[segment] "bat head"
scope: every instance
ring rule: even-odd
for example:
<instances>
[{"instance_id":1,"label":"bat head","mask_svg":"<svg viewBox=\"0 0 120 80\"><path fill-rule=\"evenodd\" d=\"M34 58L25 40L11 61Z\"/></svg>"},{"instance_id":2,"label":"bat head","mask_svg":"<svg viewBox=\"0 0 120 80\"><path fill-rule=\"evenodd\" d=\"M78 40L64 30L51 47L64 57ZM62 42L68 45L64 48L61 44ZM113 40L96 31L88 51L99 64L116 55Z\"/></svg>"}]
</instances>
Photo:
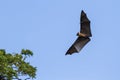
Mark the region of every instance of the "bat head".
<instances>
[{"instance_id":1,"label":"bat head","mask_svg":"<svg viewBox=\"0 0 120 80\"><path fill-rule=\"evenodd\" d=\"M79 32L75 35L78 36L80 35L80 32Z\"/></svg>"}]
</instances>

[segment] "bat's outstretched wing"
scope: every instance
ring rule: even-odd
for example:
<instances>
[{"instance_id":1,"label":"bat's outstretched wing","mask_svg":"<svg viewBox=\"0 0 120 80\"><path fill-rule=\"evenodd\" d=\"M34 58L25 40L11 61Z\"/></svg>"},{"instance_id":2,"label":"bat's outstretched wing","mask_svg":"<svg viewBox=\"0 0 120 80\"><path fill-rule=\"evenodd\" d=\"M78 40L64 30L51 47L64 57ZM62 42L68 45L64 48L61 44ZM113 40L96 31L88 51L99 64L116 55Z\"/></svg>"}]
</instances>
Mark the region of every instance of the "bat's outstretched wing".
<instances>
[{"instance_id":1,"label":"bat's outstretched wing","mask_svg":"<svg viewBox=\"0 0 120 80\"><path fill-rule=\"evenodd\" d=\"M86 35L87 37L91 37L92 36L90 26L90 21L87 17L86 13L82 10L81 13L80 22L81 20L80 27L81 25L80 33L82 33Z\"/></svg>"},{"instance_id":2,"label":"bat's outstretched wing","mask_svg":"<svg viewBox=\"0 0 120 80\"><path fill-rule=\"evenodd\" d=\"M68 50L65 55L69 55L67 54L72 55L74 53L78 53L90 40L90 38L86 37L78 37L76 41L74 43Z\"/></svg>"}]
</instances>

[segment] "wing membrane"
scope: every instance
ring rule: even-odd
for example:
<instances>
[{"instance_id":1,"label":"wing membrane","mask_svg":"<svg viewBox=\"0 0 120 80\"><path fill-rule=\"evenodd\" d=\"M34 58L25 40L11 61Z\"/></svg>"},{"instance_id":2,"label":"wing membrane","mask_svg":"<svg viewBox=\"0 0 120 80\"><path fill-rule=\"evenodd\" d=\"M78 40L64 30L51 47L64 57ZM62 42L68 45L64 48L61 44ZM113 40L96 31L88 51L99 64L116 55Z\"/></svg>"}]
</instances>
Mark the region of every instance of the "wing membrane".
<instances>
[{"instance_id":1,"label":"wing membrane","mask_svg":"<svg viewBox=\"0 0 120 80\"><path fill-rule=\"evenodd\" d=\"M80 23L81 28L80 29L80 33L86 34L88 36L86 37L91 37L92 36L90 26L90 21L87 17L86 12L85 14L83 10L81 13L81 19L80 17L81 25Z\"/></svg>"},{"instance_id":2,"label":"wing membrane","mask_svg":"<svg viewBox=\"0 0 120 80\"><path fill-rule=\"evenodd\" d=\"M70 54L70 55L74 53L78 53L90 40L90 38L80 37L77 38L77 39L69 49L66 53L66 55L69 54Z\"/></svg>"}]
</instances>

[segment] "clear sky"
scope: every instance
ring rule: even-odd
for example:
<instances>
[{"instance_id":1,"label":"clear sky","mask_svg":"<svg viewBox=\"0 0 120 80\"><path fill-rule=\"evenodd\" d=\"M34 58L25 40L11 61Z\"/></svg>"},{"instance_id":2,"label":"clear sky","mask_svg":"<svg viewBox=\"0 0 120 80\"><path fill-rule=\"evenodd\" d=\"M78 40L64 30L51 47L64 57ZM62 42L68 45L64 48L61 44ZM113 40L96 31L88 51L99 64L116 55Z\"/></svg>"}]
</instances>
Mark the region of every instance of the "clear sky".
<instances>
[{"instance_id":1,"label":"clear sky","mask_svg":"<svg viewBox=\"0 0 120 80\"><path fill-rule=\"evenodd\" d=\"M0 3L0 48L5 49L9 52L11 53L15 52L19 53L23 48L32 50L34 52L34 56L30 58L29 59L32 65L36 66L38 70L37 71L37 75L35 80L120 80L120 35L119 37L120 31L120 1L118 0L1 0ZM80 14L81 10L84 10L87 14L88 17L91 21L91 25L92 35L93 35L90 42L85 46L79 54L74 54L71 56L65 56L65 54L68 49L73 43L76 39L77 38L76 34L79 30L80 22Z\"/></svg>"}]
</instances>

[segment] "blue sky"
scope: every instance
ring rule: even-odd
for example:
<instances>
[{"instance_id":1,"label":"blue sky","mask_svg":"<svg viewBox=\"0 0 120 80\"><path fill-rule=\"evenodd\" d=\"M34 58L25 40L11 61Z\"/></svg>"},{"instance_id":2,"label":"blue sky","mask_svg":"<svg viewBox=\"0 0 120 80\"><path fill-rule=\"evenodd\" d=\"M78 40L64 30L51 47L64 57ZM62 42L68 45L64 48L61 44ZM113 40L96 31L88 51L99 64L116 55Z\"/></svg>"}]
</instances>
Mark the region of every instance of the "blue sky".
<instances>
[{"instance_id":1,"label":"blue sky","mask_svg":"<svg viewBox=\"0 0 120 80\"><path fill-rule=\"evenodd\" d=\"M34 52L34 56L30 58L29 59L32 65L36 66L38 70L37 71L37 75L35 80L120 80L120 41L120 35L119 37L120 31L120 20L119 22L120 16L120 1L118 0L82 0L1 0L0 3L0 38L1 36L0 43L0 48L5 49L6 49L6 51L11 53L15 52L19 53L23 48L32 50ZM79 54L74 54L71 56L65 56L65 54L68 49L73 43L76 39L77 38L76 34L79 30L80 20L79 22L80 14L81 10L83 10L86 12L88 17L91 21L91 25L92 35L93 35L90 42L85 46Z\"/></svg>"}]
</instances>

